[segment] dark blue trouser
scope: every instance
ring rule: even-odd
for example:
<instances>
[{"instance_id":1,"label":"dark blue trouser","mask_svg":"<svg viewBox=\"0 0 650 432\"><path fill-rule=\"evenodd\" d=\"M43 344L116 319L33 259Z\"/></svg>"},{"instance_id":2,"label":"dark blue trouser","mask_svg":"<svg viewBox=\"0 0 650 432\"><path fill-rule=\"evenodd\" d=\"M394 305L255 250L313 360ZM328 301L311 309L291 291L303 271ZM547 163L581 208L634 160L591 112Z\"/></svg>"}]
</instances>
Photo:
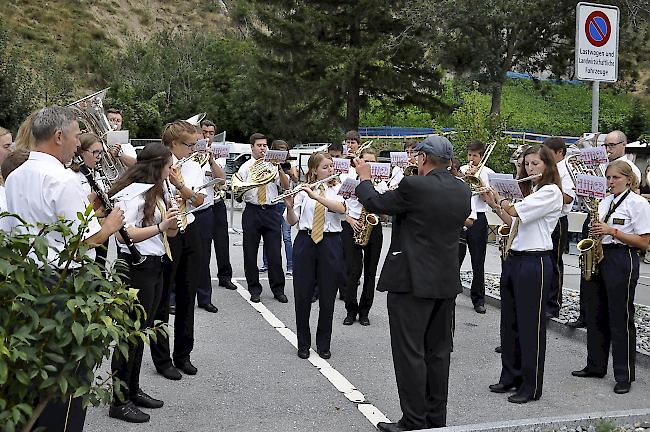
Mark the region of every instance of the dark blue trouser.
<instances>
[{"instance_id":1,"label":"dark blue trouser","mask_svg":"<svg viewBox=\"0 0 650 432\"><path fill-rule=\"evenodd\" d=\"M567 216L561 216L552 234L553 246L552 254L553 268L553 276L547 298L547 313L557 317L562 305L562 294L564 267L563 262L563 254L568 242L568 220Z\"/></svg>"},{"instance_id":2,"label":"dark blue trouser","mask_svg":"<svg viewBox=\"0 0 650 432\"><path fill-rule=\"evenodd\" d=\"M382 227L380 223L372 229L367 246L362 247L354 243L354 232L352 228L347 222L343 222L342 244L343 243L347 271L344 297L347 314L362 317L367 317L373 304L377 270L383 242ZM364 274L362 292L357 302L358 285L363 271Z\"/></svg>"},{"instance_id":3,"label":"dark blue trouser","mask_svg":"<svg viewBox=\"0 0 650 432\"><path fill-rule=\"evenodd\" d=\"M223 199L220 199L212 205L214 220L213 243L216 256L218 271L217 276L220 284L231 281L233 273L230 261L229 247L230 243L228 231L228 221L226 207Z\"/></svg>"},{"instance_id":4,"label":"dark blue trouser","mask_svg":"<svg viewBox=\"0 0 650 432\"><path fill-rule=\"evenodd\" d=\"M597 373L606 373L609 355L610 343L612 347L613 368L615 380L619 382L631 382L635 380L636 332L634 321L634 302L635 290L639 275L639 253L627 247L620 247L612 249L605 247L603 260L599 267L599 274L595 275L593 280L592 289L586 292L587 310L587 369Z\"/></svg>"},{"instance_id":5,"label":"dark blue trouser","mask_svg":"<svg viewBox=\"0 0 650 432\"><path fill-rule=\"evenodd\" d=\"M277 210L281 216L281 224L282 240L284 244L285 254L287 262L287 271L292 271L293 267L293 259L291 231L291 226L284 220L283 215L286 208L285 203L280 203L275 206ZM266 248L263 248L263 263L264 267L268 268L268 261L266 252Z\"/></svg>"},{"instance_id":6,"label":"dark blue trouser","mask_svg":"<svg viewBox=\"0 0 650 432\"><path fill-rule=\"evenodd\" d=\"M319 286L319 313L316 337L317 350L322 351L330 350L332 324L337 287L337 278L331 276L337 274L342 264L342 254L343 250L340 233L325 233L323 239L318 244L314 243L307 231L301 230L297 234L293 248L293 256L295 265L293 279L298 349L302 350L309 349L311 345L311 335L309 321L311 306L311 300L315 287Z\"/></svg>"},{"instance_id":7,"label":"dark blue trouser","mask_svg":"<svg viewBox=\"0 0 650 432\"><path fill-rule=\"evenodd\" d=\"M268 253L269 267L268 272L270 289L274 295L284 294L285 279L281 259L281 238L280 234L281 228L281 216L273 206L260 206L247 203L242 215L244 270L250 295L259 295L262 291L262 287L259 281L259 270L257 264L257 257L261 238L264 238L264 246Z\"/></svg>"},{"instance_id":8,"label":"dark blue trouser","mask_svg":"<svg viewBox=\"0 0 650 432\"><path fill-rule=\"evenodd\" d=\"M531 398L539 398L542 393L546 341L545 294L548 290L553 275L552 260L549 252L544 256L534 255L516 255L516 251L512 251L503 264L501 278L501 308L502 370L499 382L506 385L521 384L518 394Z\"/></svg>"},{"instance_id":9,"label":"dark blue trouser","mask_svg":"<svg viewBox=\"0 0 650 432\"><path fill-rule=\"evenodd\" d=\"M479 212L472 226L468 228L466 232L467 248L470 254L473 275L471 287L471 300L474 305L484 305L485 289L484 265L486 255L488 227L487 219L484 212Z\"/></svg>"},{"instance_id":10,"label":"dark blue trouser","mask_svg":"<svg viewBox=\"0 0 650 432\"><path fill-rule=\"evenodd\" d=\"M210 262L212 250L212 242L214 235L214 216L212 206L203 210L194 213L195 217L193 224L197 225L199 233L200 262L198 270L200 274L199 283L197 287L197 301L199 305L206 305L212 302L212 284L210 270Z\"/></svg>"}]
</instances>

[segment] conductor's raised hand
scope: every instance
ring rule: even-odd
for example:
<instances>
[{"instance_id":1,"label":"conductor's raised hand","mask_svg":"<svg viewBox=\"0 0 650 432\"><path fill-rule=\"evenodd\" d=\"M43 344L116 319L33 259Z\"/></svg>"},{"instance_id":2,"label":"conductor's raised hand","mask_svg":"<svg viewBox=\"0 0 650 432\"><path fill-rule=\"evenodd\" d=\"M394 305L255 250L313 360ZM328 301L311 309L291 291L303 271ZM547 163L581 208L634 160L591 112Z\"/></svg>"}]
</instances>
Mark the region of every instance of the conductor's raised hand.
<instances>
[{"instance_id":1,"label":"conductor's raised hand","mask_svg":"<svg viewBox=\"0 0 650 432\"><path fill-rule=\"evenodd\" d=\"M365 160L358 158L354 158L353 162L360 181L371 180L371 166Z\"/></svg>"}]
</instances>

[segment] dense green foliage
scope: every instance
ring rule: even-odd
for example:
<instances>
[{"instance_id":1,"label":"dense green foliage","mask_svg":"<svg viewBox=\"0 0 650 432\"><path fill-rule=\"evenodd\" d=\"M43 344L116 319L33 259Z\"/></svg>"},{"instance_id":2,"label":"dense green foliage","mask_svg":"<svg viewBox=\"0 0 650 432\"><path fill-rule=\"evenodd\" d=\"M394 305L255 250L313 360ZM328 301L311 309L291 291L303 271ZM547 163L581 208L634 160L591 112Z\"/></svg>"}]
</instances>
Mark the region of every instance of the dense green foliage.
<instances>
[{"instance_id":1,"label":"dense green foliage","mask_svg":"<svg viewBox=\"0 0 650 432\"><path fill-rule=\"evenodd\" d=\"M71 396L83 397L85 404L109 403L112 396L111 376L95 376L95 370L102 361L110 357L112 343L116 352L127 356L127 342L154 335L153 330L144 330L139 326L144 316L144 310L137 300L137 291L127 286L115 267L107 270L106 275L97 263L86 256L87 246L82 243L83 233L88 224L91 208L83 215L79 215L81 222L78 232L71 232L71 222L67 221L40 227L39 234L8 234L0 229L0 423L3 431L12 431L33 423L49 400L58 396L64 400ZM48 244L44 234L57 231L65 240L65 245L57 263L47 263ZM82 262L81 266L73 270L70 264L75 261ZM39 266L34 258L47 264Z\"/></svg>"}]
</instances>

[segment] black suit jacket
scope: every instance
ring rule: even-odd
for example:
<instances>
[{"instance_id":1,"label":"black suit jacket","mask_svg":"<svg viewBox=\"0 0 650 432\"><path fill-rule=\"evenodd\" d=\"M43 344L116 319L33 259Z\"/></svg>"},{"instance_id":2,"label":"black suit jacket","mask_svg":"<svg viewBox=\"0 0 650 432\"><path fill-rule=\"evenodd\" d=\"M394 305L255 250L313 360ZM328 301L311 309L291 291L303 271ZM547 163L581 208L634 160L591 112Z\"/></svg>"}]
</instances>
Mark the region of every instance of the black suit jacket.
<instances>
[{"instance_id":1,"label":"black suit jacket","mask_svg":"<svg viewBox=\"0 0 650 432\"><path fill-rule=\"evenodd\" d=\"M397 189L383 194L376 192L371 181L363 181L357 187L355 192L359 200L367 210L374 213L394 215L391 243L380 277L377 288L380 291L397 292L412 292L415 296L425 298L453 298L462 291L459 273L458 252L460 232L471 210L470 205L471 193L468 186L456 178L445 168L436 168L424 176L412 176L403 178Z\"/></svg>"}]
</instances>

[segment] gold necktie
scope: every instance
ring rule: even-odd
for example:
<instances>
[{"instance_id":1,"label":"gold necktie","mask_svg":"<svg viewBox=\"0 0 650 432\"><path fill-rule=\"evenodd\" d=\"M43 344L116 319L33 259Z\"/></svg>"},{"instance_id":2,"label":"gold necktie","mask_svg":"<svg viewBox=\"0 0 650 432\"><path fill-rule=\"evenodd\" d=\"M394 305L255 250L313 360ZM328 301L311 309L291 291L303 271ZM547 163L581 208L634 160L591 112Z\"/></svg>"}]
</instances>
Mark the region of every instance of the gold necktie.
<instances>
[{"instance_id":1,"label":"gold necktie","mask_svg":"<svg viewBox=\"0 0 650 432\"><path fill-rule=\"evenodd\" d=\"M186 229L187 225L187 219L186 204L184 199L181 199L180 202L179 206L179 210L181 214L182 227L178 227L183 229L183 231ZM178 169L177 173L180 180L182 184L184 184L184 180L182 174L181 169ZM177 194L183 196L180 194L180 190L177 189ZM171 197L171 199L175 199L175 197Z\"/></svg>"},{"instance_id":2,"label":"gold necktie","mask_svg":"<svg viewBox=\"0 0 650 432\"><path fill-rule=\"evenodd\" d=\"M324 205L319 202L316 202L313 219L311 237L314 243L318 244L323 238L325 218L326 209ZM320 196L324 198L324 185L320 185Z\"/></svg>"},{"instance_id":3,"label":"gold necktie","mask_svg":"<svg viewBox=\"0 0 650 432\"><path fill-rule=\"evenodd\" d=\"M506 243L506 254L510 251L513 241L518 232L519 223L520 219L518 217L514 219L514 220L510 234Z\"/></svg>"},{"instance_id":4,"label":"gold necktie","mask_svg":"<svg viewBox=\"0 0 650 432\"><path fill-rule=\"evenodd\" d=\"M165 250L165 254L168 256L170 260L172 260L172 256L167 236L166 231L162 231L163 238L163 242ZM161 213L161 219L164 220L166 219L166 209L164 203L159 200L157 202L157 206L159 210Z\"/></svg>"},{"instance_id":5,"label":"gold necktie","mask_svg":"<svg viewBox=\"0 0 650 432\"><path fill-rule=\"evenodd\" d=\"M257 191L258 203L260 205L265 205L266 203L267 196L266 191L266 185L261 185L263 186L259 186Z\"/></svg>"}]
</instances>

